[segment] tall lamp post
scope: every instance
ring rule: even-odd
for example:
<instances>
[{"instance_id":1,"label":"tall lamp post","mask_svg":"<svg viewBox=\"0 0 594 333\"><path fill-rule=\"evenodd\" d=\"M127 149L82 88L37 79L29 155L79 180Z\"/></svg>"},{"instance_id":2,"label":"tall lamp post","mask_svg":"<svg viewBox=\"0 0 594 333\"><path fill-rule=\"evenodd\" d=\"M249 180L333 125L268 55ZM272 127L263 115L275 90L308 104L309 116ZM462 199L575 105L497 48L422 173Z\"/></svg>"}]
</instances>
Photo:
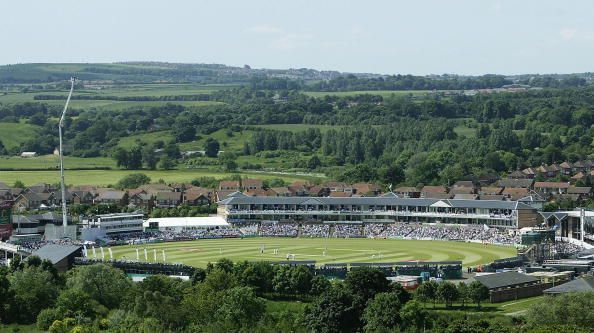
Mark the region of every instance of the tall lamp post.
<instances>
[{"instance_id":1,"label":"tall lamp post","mask_svg":"<svg viewBox=\"0 0 594 333\"><path fill-rule=\"evenodd\" d=\"M64 122L66 113L73 91L76 77L70 77L71 86L70 91L64 108L59 122L59 148L60 164L61 186L62 206L63 228L63 235L66 236L67 222L67 209L65 189L64 167L63 158L63 141L62 130L64 126Z\"/></svg>"}]
</instances>

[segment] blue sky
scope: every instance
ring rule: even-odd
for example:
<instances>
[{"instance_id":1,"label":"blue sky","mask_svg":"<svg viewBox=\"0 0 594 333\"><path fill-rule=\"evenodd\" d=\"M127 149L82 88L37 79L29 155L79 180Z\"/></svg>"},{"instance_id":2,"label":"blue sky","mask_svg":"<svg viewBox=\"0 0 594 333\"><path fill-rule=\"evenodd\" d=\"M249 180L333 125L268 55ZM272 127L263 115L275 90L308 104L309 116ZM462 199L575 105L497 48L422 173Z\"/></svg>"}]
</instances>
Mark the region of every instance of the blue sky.
<instances>
[{"instance_id":1,"label":"blue sky","mask_svg":"<svg viewBox=\"0 0 594 333\"><path fill-rule=\"evenodd\" d=\"M35 62L103 62L145 60L239 65L248 64L255 68L309 68L392 74L440 74L444 73L473 74L566 73L594 71L594 1L475 0L471 1L351 1L317 0L269 1L257 0L237 1L219 0L215 1L55 0L24 0L20 1L4 1L0 9L0 64Z\"/></svg>"}]
</instances>

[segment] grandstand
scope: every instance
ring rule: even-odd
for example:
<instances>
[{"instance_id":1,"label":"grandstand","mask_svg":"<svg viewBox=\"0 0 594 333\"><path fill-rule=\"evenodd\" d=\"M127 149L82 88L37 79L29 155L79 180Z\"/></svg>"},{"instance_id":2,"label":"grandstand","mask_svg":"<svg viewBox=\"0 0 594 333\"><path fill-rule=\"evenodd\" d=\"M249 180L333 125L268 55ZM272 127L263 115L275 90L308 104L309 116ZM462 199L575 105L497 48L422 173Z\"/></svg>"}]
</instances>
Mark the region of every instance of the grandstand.
<instances>
[{"instance_id":1,"label":"grandstand","mask_svg":"<svg viewBox=\"0 0 594 333\"><path fill-rule=\"evenodd\" d=\"M437 223L467 225L476 225L514 229L537 226L538 216L536 209L521 202L514 201L438 199L418 198L376 197L258 197L239 195L230 197L218 202L218 214L231 223L252 223L266 221L288 222L331 223L388 223L401 222L424 223Z\"/></svg>"}]
</instances>

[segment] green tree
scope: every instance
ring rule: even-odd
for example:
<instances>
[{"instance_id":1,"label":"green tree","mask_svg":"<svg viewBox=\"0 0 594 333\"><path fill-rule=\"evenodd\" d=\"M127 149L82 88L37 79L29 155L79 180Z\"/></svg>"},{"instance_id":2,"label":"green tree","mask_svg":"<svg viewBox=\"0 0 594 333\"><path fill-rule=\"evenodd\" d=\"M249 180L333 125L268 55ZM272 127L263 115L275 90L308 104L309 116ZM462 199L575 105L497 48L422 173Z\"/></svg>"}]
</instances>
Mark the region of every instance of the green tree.
<instances>
[{"instance_id":1,"label":"green tree","mask_svg":"<svg viewBox=\"0 0 594 333\"><path fill-rule=\"evenodd\" d=\"M4 310L10 303L12 296L10 290L10 282L8 278L9 274L9 270L4 267L0 267L0 309L3 309L0 312L0 322L4 322L9 321L7 317Z\"/></svg>"},{"instance_id":2,"label":"green tree","mask_svg":"<svg viewBox=\"0 0 594 333\"><path fill-rule=\"evenodd\" d=\"M219 156L219 158L221 162L224 166L226 172L232 172L236 170L238 166L236 161L237 157L234 153L230 152L225 152Z\"/></svg>"},{"instance_id":3,"label":"green tree","mask_svg":"<svg viewBox=\"0 0 594 333\"><path fill-rule=\"evenodd\" d=\"M187 119L181 119L181 121L177 121L172 128L172 133L176 142L188 142L194 140L196 136L196 129L194 125Z\"/></svg>"},{"instance_id":4,"label":"green tree","mask_svg":"<svg viewBox=\"0 0 594 333\"><path fill-rule=\"evenodd\" d=\"M366 267L358 267L350 270L345 279L345 288L354 295L359 295L365 302L370 299L374 298L377 293L385 292L389 290L389 282L386 278L385 274L380 270L376 268Z\"/></svg>"},{"instance_id":5,"label":"green tree","mask_svg":"<svg viewBox=\"0 0 594 333\"><path fill-rule=\"evenodd\" d=\"M389 332L395 330L400 325L401 321L399 312L402 306L397 294L389 292L390 293L380 293L376 294L374 299L369 301L363 314L363 318L365 331L372 332Z\"/></svg>"},{"instance_id":6,"label":"green tree","mask_svg":"<svg viewBox=\"0 0 594 333\"><path fill-rule=\"evenodd\" d=\"M316 296L318 296L329 290L332 286L330 282L325 276L321 275L317 275L312 278L311 283L311 287L310 294Z\"/></svg>"},{"instance_id":7,"label":"green tree","mask_svg":"<svg viewBox=\"0 0 594 333\"><path fill-rule=\"evenodd\" d=\"M121 189L133 189L137 188L142 185L150 183L151 178L146 175L142 173L132 173L134 174L129 174L120 179L116 185L116 188Z\"/></svg>"},{"instance_id":8,"label":"green tree","mask_svg":"<svg viewBox=\"0 0 594 333\"><path fill-rule=\"evenodd\" d=\"M204 151L205 149L205 156L213 158L217 157L219 152L220 146L219 142L215 139L211 137L208 137L205 142L205 146Z\"/></svg>"},{"instance_id":9,"label":"green tree","mask_svg":"<svg viewBox=\"0 0 594 333\"><path fill-rule=\"evenodd\" d=\"M305 308L303 316L303 321L308 331L315 332L356 332L359 327L358 317L359 315L353 307L353 301L352 294L343 288L339 287L334 287L317 298Z\"/></svg>"},{"instance_id":10,"label":"green tree","mask_svg":"<svg viewBox=\"0 0 594 333\"><path fill-rule=\"evenodd\" d=\"M530 307L525 315L527 327L561 327L564 325L571 325L581 329L592 330L592 324L594 321L594 292L571 293L552 297L546 296L539 302ZM560 330L554 332L574 332L572 331Z\"/></svg>"},{"instance_id":11,"label":"green tree","mask_svg":"<svg viewBox=\"0 0 594 333\"><path fill-rule=\"evenodd\" d=\"M197 284L184 293L183 299L181 303L181 310L187 314L190 322L199 325L204 325L211 322L220 306L221 306L221 300L224 296L226 291L238 286L237 280L234 274L230 271L226 271L220 268L213 268L207 265L207 275L204 281Z\"/></svg>"},{"instance_id":12,"label":"green tree","mask_svg":"<svg viewBox=\"0 0 594 333\"><path fill-rule=\"evenodd\" d=\"M25 184L21 181L20 180L16 180L14 184L13 185L14 188L19 188L23 189L25 188Z\"/></svg>"},{"instance_id":13,"label":"green tree","mask_svg":"<svg viewBox=\"0 0 594 333\"><path fill-rule=\"evenodd\" d=\"M20 323L30 323L34 322L37 316L42 309L50 307L54 304L58 295L58 285L53 275L40 267L32 266L28 266L21 270L13 272L10 278L10 287L9 291L13 296L7 312L12 319Z\"/></svg>"},{"instance_id":14,"label":"green tree","mask_svg":"<svg viewBox=\"0 0 594 333\"><path fill-rule=\"evenodd\" d=\"M480 309L480 302L489 298L489 292L488 288L481 283L477 281L474 281L468 285L468 298L470 298Z\"/></svg>"},{"instance_id":15,"label":"green tree","mask_svg":"<svg viewBox=\"0 0 594 333\"><path fill-rule=\"evenodd\" d=\"M458 294L459 295L458 300L462 303L462 307L465 308L467 301L471 300L470 289L469 285L462 281L463 282L459 282L457 286Z\"/></svg>"},{"instance_id":16,"label":"green tree","mask_svg":"<svg viewBox=\"0 0 594 333\"><path fill-rule=\"evenodd\" d=\"M137 170L142 168L142 151L141 147L137 146L134 146L130 151L128 154L128 161L127 168L133 170Z\"/></svg>"},{"instance_id":17,"label":"green tree","mask_svg":"<svg viewBox=\"0 0 594 333\"><path fill-rule=\"evenodd\" d=\"M453 302L457 300L459 296L458 291L456 287L453 283L446 281L445 282L441 282L438 286L437 291L437 295L438 299L442 300L446 305L446 307L450 307L451 306Z\"/></svg>"},{"instance_id":18,"label":"green tree","mask_svg":"<svg viewBox=\"0 0 594 333\"><path fill-rule=\"evenodd\" d=\"M402 319L402 325L405 329L410 327L414 327L416 332L423 332L429 317L428 311L418 302L413 300L405 304L401 310L400 315Z\"/></svg>"},{"instance_id":19,"label":"green tree","mask_svg":"<svg viewBox=\"0 0 594 333\"><path fill-rule=\"evenodd\" d=\"M314 170L322 166L322 164L318 156L317 155L313 155L308 161L307 164L307 168L310 170Z\"/></svg>"},{"instance_id":20,"label":"green tree","mask_svg":"<svg viewBox=\"0 0 594 333\"><path fill-rule=\"evenodd\" d=\"M58 296L56 303L56 307L62 315L62 318L67 317L84 317L94 319L99 314L107 314L107 309L91 298L91 296L85 292L75 289L66 289Z\"/></svg>"},{"instance_id":21,"label":"green tree","mask_svg":"<svg viewBox=\"0 0 594 333\"><path fill-rule=\"evenodd\" d=\"M38 314L36 322L37 328L40 330L45 331L49 330L50 327L55 321L64 319L64 316L61 310L57 308L48 308L43 310Z\"/></svg>"},{"instance_id":22,"label":"green tree","mask_svg":"<svg viewBox=\"0 0 594 333\"><path fill-rule=\"evenodd\" d=\"M172 159L167 156L164 156L160 158L159 163L159 169L166 170L170 170L174 168L175 167L175 163Z\"/></svg>"},{"instance_id":23,"label":"green tree","mask_svg":"<svg viewBox=\"0 0 594 333\"><path fill-rule=\"evenodd\" d=\"M72 272L67 281L67 287L75 291L78 290L88 294L93 299L109 309L117 308L123 300L124 296L132 287L132 281L120 270L104 264L97 264L95 265L76 267Z\"/></svg>"},{"instance_id":24,"label":"green tree","mask_svg":"<svg viewBox=\"0 0 594 333\"><path fill-rule=\"evenodd\" d=\"M142 149L142 160L148 170L154 170L156 169L158 160L153 147L150 145L146 146Z\"/></svg>"},{"instance_id":25,"label":"green tree","mask_svg":"<svg viewBox=\"0 0 594 333\"><path fill-rule=\"evenodd\" d=\"M399 165L393 164L379 170L379 174L380 180L385 184L390 185L395 185L401 183L405 180L405 174L403 169Z\"/></svg>"},{"instance_id":26,"label":"green tree","mask_svg":"<svg viewBox=\"0 0 594 333\"><path fill-rule=\"evenodd\" d=\"M396 295L403 306L405 304L412 299L412 294L407 291L402 285L398 283L393 283L395 284L390 285L390 292Z\"/></svg>"},{"instance_id":27,"label":"green tree","mask_svg":"<svg viewBox=\"0 0 594 333\"><path fill-rule=\"evenodd\" d=\"M128 153L125 149L121 148L117 148L113 155L113 157L116 161L116 165L119 167L127 168L128 167L128 163L129 157Z\"/></svg>"},{"instance_id":28,"label":"green tree","mask_svg":"<svg viewBox=\"0 0 594 333\"><path fill-rule=\"evenodd\" d=\"M221 300L221 304L216 312L215 317L218 321L234 328L238 328L242 327L247 328L251 328L261 319L265 312L265 304L264 300L256 296L253 290L248 287L236 287L226 291Z\"/></svg>"},{"instance_id":29,"label":"green tree","mask_svg":"<svg viewBox=\"0 0 594 333\"><path fill-rule=\"evenodd\" d=\"M272 291L272 281L274 277L274 272L273 268L269 263L263 262L258 262L254 263L250 263L240 274L241 283L246 286L251 287L259 294Z\"/></svg>"}]
</instances>

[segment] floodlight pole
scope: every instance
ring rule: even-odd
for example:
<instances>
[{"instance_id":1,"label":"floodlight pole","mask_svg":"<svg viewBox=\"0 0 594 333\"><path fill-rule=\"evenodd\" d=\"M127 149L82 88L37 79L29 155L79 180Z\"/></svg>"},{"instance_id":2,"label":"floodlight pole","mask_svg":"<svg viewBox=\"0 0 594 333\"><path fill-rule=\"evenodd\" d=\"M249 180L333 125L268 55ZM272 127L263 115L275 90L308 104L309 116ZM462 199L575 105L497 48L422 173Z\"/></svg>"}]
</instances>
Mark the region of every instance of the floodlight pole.
<instances>
[{"instance_id":1,"label":"floodlight pole","mask_svg":"<svg viewBox=\"0 0 594 333\"><path fill-rule=\"evenodd\" d=\"M63 159L63 141L62 130L64 126L64 122L66 113L73 91L76 78L74 77L70 77L71 86L70 91L64 108L59 122L59 146L60 168L61 182L62 210L63 226L64 232L64 236L66 235L67 221L67 208L65 190L64 166Z\"/></svg>"}]
</instances>

